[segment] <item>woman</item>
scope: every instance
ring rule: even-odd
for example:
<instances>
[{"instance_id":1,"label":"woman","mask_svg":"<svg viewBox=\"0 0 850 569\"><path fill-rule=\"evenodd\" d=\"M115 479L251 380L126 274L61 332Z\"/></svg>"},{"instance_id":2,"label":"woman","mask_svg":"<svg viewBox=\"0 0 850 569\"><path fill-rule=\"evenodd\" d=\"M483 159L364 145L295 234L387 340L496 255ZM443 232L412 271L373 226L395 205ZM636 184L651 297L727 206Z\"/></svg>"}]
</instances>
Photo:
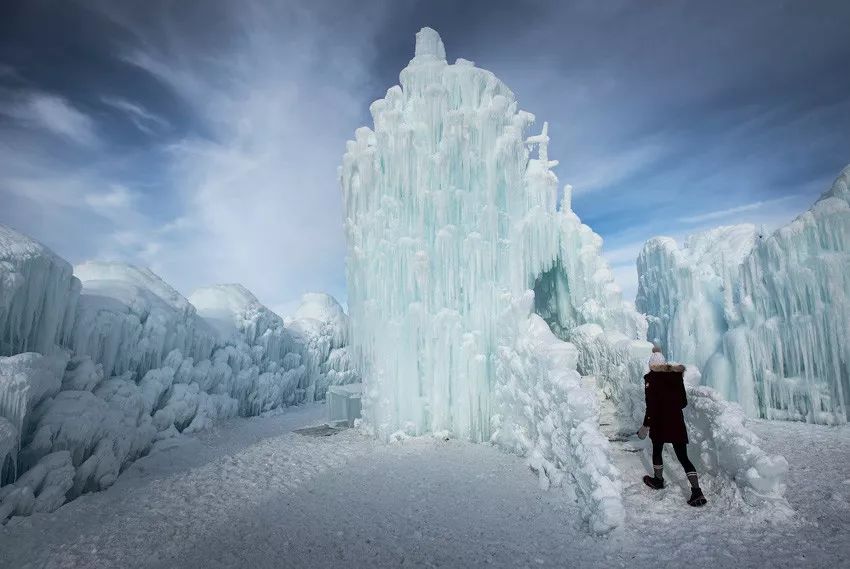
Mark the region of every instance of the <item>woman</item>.
<instances>
[{"instance_id":1,"label":"woman","mask_svg":"<svg viewBox=\"0 0 850 569\"><path fill-rule=\"evenodd\" d=\"M642 426L637 435L642 439L649 435L652 442L652 452L654 476L644 476L643 480L651 488L658 490L664 488L662 452L665 443L671 443L677 458L684 468L692 490L688 504L697 507L705 505L707 501L699 486L697 473L687 454L688 437L682 411L687 405L683 373L684 365L667 365L660 350L656 345L649 363L650 371L644 376L645 384L646 412Z\"/></svg>"}]
</instances>

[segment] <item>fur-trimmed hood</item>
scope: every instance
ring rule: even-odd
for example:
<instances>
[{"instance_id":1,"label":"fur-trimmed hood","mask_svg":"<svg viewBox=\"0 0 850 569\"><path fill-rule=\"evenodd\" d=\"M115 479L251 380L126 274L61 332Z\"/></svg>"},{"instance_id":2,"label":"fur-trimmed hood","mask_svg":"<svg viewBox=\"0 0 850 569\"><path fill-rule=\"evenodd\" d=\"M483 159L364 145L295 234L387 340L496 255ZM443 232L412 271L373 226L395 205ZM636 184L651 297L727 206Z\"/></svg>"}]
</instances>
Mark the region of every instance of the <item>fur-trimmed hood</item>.
<instances>
[{"instance_id":1,"label":"fur-trimmed hood","mask_svg":"<svg viewBox=\"0 0 850 569\"><path fill-rule=\"evenodd\" d=\"M678 364L654 364L650 366L650 370L657 372L684 372L686 368L684 365Z\"/></svg>"}]
</instances>

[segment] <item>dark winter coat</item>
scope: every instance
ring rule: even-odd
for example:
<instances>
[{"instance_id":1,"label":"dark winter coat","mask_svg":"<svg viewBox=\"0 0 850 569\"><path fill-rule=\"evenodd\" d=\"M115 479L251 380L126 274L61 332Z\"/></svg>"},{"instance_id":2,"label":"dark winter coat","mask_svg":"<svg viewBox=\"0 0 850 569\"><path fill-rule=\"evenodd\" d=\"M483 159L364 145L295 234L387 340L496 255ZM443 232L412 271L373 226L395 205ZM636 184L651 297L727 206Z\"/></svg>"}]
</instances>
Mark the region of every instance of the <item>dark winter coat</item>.
<instances>
[{"instance_id":1,"label":"dark winter coat","mask_svg":"<svg viewBox=\"0 0 850 569\"><path fill-rule=\"evenodd\" d=\"M671 443L688 443L688 437L682 411L687 405L683 374L684 366L664 366L653 366L650 372L644 376L645 383L646 413L643 424L649 427L649 436L654 442Z\"/></svg>"}]
</instances>

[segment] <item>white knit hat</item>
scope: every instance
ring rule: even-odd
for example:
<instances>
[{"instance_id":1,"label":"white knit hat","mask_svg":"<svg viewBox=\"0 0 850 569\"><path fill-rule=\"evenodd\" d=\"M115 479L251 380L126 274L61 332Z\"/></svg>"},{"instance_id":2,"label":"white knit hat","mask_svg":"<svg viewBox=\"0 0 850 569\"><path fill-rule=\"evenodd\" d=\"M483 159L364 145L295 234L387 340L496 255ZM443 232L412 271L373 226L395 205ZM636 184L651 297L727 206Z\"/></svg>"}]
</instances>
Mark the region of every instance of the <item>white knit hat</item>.
<instances>
[{"instance_id":1,"label":"white knit hat","mask_svg":"<svg viewBox=\"0 0 850 569\"><path fill-rule=\"evenodd\" d=\"M648 363L649 368L654 365L663 365L667 363L665 358L663 354L659 351L660 352L653 352L650 357Z\"/></svg>"}]
</instances>

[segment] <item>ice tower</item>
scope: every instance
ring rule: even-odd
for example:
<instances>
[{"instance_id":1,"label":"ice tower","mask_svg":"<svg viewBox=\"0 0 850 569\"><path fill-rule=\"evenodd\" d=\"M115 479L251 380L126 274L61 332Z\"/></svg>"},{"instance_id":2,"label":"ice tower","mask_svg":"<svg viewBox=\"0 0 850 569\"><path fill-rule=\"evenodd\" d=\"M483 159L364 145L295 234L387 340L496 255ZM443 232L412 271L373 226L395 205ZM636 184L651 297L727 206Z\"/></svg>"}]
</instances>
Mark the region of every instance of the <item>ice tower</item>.
<instances>
[{"instance_id":1,"label":"ice tower","mask_svg":"<svg viewBox=\"0 0 850 569\"><path fill-rule=\"evenodd\" d=\"M549 159L547 124L539 134L527 134L535 116L519 109L512 91L491 73L462 58L448 65L441 39L435 31L425 27L417 34L415 55L386 96L370 105L375 130L363 126L348 144L340 172L346 215L348 288L352 342L357 365L365 379L364 419L380 438L444 431L473 441L490 440L527 455L545 485L558 481L566 470L579 481L588 517L596 529L610 528L622 521L618 475L609 463L607 442L598 431L596 394L581 387L578 366L583 374L600 373L602 386L619 384L649 352L644 319L625 304L600 253L601 241L569 208L569 186L558 209L558 182ZM565 340L582 339L578 348Z\"/></svg>"}]
</instances>

